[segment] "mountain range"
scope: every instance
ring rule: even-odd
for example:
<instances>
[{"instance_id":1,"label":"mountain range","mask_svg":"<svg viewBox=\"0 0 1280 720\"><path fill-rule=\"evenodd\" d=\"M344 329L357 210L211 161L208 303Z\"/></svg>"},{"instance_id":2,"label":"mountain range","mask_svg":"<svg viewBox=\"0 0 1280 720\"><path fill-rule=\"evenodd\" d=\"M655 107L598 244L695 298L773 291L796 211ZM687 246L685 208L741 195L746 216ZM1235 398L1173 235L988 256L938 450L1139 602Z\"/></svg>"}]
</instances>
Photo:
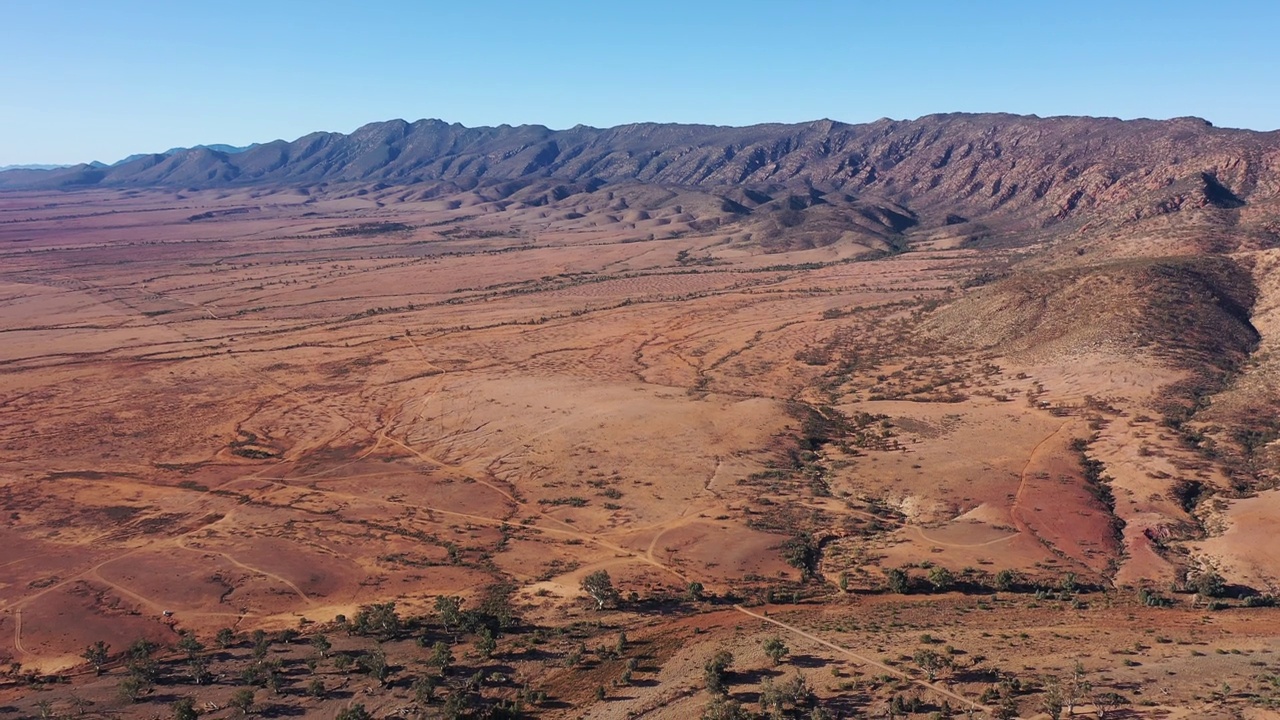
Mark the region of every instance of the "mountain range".
<instances>
[{"instance_id":1,"label":"mountain range","mask_svg":"<svg viewBox=\"0 0 1280 720\"><path fill-rule=\"evenodd\" d=\"M135 156L108 167L87 164L47 170L18 169L0 173L0 189L69 189L91 187L154 187L195 188L361 184L383 187L444 181L516 188L545 179L592 185L627 182L698 188L723 193L727 200L749 206L751 192L787 188L881 199L939 223L980 218L1042 227L1101 207L1122 208L1124 215L1139 218L1190 208L1229 210L1243 206L1274 205L1280 197L1280 133L1216 128L1200 118L1180 118L1166 121L994 114L944 114L903 121L885 119L856 126L833 121L731 127L643 123L603 129L581 126L559 131L533 125L470 128L437 120L394 120L366 125L349 134L316 132L290 142L279 140L242 148L213 145Z\"/></svg>"},{"instance_id":2,"label":"mountain range","mask_svg":"<svg viewBox=\"0 0 1280 720\"><path fill-rule=\"evenodd\" d=\"M71 166L70 165L50 164L14 164L8 165L0 166L0 172L12 170L48 170L63 169Z\"/></svg>"}]
</instances>

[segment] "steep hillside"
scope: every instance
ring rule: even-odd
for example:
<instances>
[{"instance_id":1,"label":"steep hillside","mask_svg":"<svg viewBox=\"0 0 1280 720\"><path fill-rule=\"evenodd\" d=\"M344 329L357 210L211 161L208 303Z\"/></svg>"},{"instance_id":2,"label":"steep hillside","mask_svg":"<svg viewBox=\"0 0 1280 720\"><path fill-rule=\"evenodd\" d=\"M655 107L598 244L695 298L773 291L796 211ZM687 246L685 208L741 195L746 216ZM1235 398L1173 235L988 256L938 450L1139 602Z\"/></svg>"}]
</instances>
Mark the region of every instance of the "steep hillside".
<instances>
[{"instance_id":1,"label":"steep hillside","mask_svg":"<svg viewBox=\"0 0 1280 720\"><path fill-rule=\"evenodd\" d=\"M1096 352L1119 356L1146 355L1186 369L1213 368L1223 372L1235 368L1255 346L1260 336L1249 320L1256 293L1250 273L1229 259L1208 257L1134 260L1059 270L1020 272L975 290L938 313L926 327L952 341L1002 352L1051 359Z\"/></svg>"}]
</instances>

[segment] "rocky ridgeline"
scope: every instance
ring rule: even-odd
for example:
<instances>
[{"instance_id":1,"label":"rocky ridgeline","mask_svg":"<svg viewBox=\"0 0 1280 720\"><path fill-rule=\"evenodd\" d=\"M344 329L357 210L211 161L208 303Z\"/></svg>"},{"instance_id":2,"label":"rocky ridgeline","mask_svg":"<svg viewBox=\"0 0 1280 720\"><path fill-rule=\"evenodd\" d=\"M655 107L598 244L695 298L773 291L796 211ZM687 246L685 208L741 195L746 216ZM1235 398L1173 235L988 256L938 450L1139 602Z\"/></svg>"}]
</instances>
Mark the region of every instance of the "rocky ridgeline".
<instances>
[{"instance_id":1,"label":"rocky ridgeline","mask_svg":"<svg viewBox=\"0 0 1280 720\"><path fill-rule=\"evenodd\" d=\"M350 134L314 133L290 142L277 140L231 154L208 146L144 156L113 166L84 165L50 170L17 170L0 173L0 189L155 186L193 188L257 185L315 186L326 182L400 186L448 179L466 185L503 185L513 193L529 182L551 178L594 188L606 183L637 182L729 191L735 188L816 188L901 204L935 225L975 220L1019 227L1044 227L1107 209L1124 210L1116 217L1138 219L1193 208L1232 210L1245 206L1266 206L1262 224L1272 223L1280 190L1280 134L1216 128L1194 117L1163 121L1033 116L952 114L850 125L827 120L795 125L770 124L745 127L639 124L600 129L583 126L558 131L539 126L469 128L436 120L382 122L367 125Z\"/></svg>"}]
</instances>

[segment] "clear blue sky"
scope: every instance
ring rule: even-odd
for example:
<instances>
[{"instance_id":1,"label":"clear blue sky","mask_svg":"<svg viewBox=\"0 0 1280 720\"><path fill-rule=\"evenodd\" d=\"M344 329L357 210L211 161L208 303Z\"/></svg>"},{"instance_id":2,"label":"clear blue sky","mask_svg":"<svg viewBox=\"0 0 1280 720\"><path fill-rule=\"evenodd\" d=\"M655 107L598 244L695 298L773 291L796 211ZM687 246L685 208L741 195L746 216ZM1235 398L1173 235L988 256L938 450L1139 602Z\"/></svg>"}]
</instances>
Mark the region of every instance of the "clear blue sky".
<instances>
[{"instance_id":1,"label":"clear blue sky","mask_svg":"<svg viewBox=\"0 0 1280 720\"><path fill-rule=\"evenodd\" d=\"M347 132L369 121L434 117L470 125L538 123L559 128L581 123L602 127L641 120L734 124L831 118L852 123L957 110L1163 118L1197 114L1221 126L1280 129L1280 0L1081 0L779 0L583 1L493 0L343 2L264 0L0 0L0 164L113 161L127 154L202 143L246 144L326 130Z\"/></svg>"}]
</instances>

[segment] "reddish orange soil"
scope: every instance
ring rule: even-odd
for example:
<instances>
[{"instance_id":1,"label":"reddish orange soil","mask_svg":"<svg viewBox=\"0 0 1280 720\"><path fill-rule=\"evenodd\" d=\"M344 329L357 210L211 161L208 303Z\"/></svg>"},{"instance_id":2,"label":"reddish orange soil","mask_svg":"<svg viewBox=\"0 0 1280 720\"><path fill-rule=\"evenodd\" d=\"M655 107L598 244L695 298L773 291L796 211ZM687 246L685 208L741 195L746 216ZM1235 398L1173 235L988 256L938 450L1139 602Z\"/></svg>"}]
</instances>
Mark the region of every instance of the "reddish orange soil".
<instances>
[{"instance_id":1,"label":"reddish orange soil","mask_svg":"<svg viewBox=\"0 0 1280 720\"><path fill-rule=\"evenodd\" d=\"M990 677L925 682L907 660L924 631L1027 679L1084 658L1099 681L1169 712L1140 717L1209 717L1246 702L1212 688L1263 673L1276 625L1268 609L1205 614L1180 595L1178 609L1139 608L1132 596L1140 586L1165 591L1187 558L1219 568L1229 580L1267 589L1280 574L1274 543L1257 542L1276 506L1268 494L1217 509L1224 533L1196 543L1151 540L1189 518L1154 475L1196 460L1143 413L1161 385L1181 378L1176 370L1130 358L965 351L919 332L924 315L991 259L936 241L876 260L851 245L768 255L724 230L701 230L674 212L644 220L558 217L466 199L396 202L391 192L301 194L284 191L0 193L0 568L0 657L30 670L76 673L77 690L105 698L109 684L88 673L79 655L98 638L120 650L141 635L172 646L179 632L298 628L386 600L420 613L440 594L475 599L481 587L511 581L528 622L561 628L603 616L584 609L581 579L603 569L633 602L676 602L695 581L722 603L646 616L611 611L597 634L625 627L650 646L647 680L598 705L587 691L614 679L608 662L578 671L557 665L567 640L540 662L521 655L514 672L538 676L570 706L543 710L548 717L694 717L707 701L698 674L714 646L732 647L743 671L730 684L744 693L770 673L758 648L768 634L787 636L794 664L822 696L849 712L872 711L896 693L915 693L959 707L978 700ZM941 566L979 594L882 596L887 568L906 568L918 584ZM998 571L1015 570L1020 583L1055 588L1070 574L1090 592L1080 600L985 594ZM1106 465L1115 502L1102 501L1082 470L1077 440ZM821 552L808 585L782 545L806 537ZM1151 640L1154 632L1172 637L1136 652L1140 666L1117 663L1108 650ZM28 713L36 700L15 677L4 696ZM408 696L402 687L368 702L388 714ZM340 705L309 702L295 697L307 716L333 716ZM357 234L359 224L391 220L411 229ZM826 602L754 607L793 593ZM286 644L273 652L300 662L306 648ZM1256 671L1214 648L1251 653ZM815 427L840 417L839 431L819 438ZM224 706L230 689L218 684L206 696ZM1205 482L1224 483L1219 470L1203 467ZM422 649L390 644L408 659Z\"/></svg>"}]
</instances>

